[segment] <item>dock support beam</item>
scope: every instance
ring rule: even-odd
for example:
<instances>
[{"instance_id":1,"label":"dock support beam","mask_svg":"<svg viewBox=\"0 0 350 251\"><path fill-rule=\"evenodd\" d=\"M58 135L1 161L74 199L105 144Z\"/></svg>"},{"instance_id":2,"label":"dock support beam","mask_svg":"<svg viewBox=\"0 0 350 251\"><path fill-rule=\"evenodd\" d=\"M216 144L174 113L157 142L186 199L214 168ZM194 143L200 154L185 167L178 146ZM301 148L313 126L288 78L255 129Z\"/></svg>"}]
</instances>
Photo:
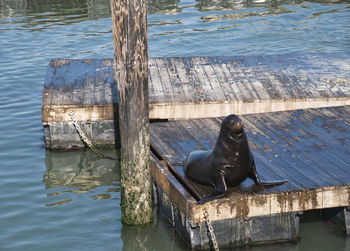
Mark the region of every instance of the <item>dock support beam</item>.
<instances>
[{"instance_id":1,"label":"dock support beam","mask_svg":"<svg viewBox=\"0 0 350 251\"><path fill-rule=\"evenodd\" d=\"M111 0L112 18L112 25L114 45L114 75L118 83L119 101L119 121L121 141L121 198L122 222L127 224L134 225L144 224L152 221L151 180L150 165L149 110L148 83L147 28L146 5L146 0Z\"/></svg>"}]
</instances>

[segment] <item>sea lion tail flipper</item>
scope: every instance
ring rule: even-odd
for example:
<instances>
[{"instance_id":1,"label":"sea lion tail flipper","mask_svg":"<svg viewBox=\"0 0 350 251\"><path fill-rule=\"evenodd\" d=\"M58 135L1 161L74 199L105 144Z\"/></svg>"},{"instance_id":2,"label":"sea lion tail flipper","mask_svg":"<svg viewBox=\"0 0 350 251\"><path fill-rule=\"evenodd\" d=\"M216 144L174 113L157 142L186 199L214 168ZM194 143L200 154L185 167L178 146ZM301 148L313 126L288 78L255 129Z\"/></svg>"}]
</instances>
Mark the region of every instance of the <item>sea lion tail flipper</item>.
<instances>
[{"instance_id":1,"label":"sea lion tail flipper","mask_svg":"<svg viewBox=\"0 0 350 251\"><path fill-rule=\"evenodd\" d=\"M276 181L272 181L266 182L261 181L258 175L256 169L254 161L252 167L249 177L250 178L254 181L255 184L259 186L263 186L267 187L281 185L288 182L287 180Z\"/></svg>"},{"instance_id":2,"label":"sea lion tail flipper","mask_svg":"<svg viewBox=\"0 0 350 251\"><path fill-rule=\"evenodd\" d=\"M203 198L196 203L199 204L203 204L209 201L220 198L224 197L227 193L228 190L227 187L224 174L220 172L215 181L213 193Z\"/></svg>"}]
</instances>

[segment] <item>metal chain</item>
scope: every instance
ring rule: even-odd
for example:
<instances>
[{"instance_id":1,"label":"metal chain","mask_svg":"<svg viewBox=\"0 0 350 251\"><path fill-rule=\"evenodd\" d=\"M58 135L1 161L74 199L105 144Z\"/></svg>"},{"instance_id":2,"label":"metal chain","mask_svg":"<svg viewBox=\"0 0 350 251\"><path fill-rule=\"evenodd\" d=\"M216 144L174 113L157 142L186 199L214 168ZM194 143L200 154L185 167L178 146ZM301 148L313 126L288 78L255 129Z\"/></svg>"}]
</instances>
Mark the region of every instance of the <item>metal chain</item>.
<instances>
[{"instance_id":1,"label":"metal chain","mask_svg":"<svg viewBox=\"0 0 350 251\"><path fill-rule=\"evenodd\" d=\"M204 218L206 222L207 227L209 232L211 241L213 246L213 248L215 251L219 251L218 243L217 243L213 228L210 220L209 219L209 215L206 209L204 209Z\"/></svg>"},{"instance_id":2,"label":"metal chain","mask_svg":"<svg viewBox=\"0 0 350 251\"><path fill-rule=\"evenodd\" d=\"M79 135L84 143L93 151L100 157L103 158L115 160L119 160L118 159L110 156L107 156L101 153L96 147L92 145L91 141L88 139L77 122L74 117L74 112L69 112L68 114L70 117Z\"/></svg>"}]
</instances>

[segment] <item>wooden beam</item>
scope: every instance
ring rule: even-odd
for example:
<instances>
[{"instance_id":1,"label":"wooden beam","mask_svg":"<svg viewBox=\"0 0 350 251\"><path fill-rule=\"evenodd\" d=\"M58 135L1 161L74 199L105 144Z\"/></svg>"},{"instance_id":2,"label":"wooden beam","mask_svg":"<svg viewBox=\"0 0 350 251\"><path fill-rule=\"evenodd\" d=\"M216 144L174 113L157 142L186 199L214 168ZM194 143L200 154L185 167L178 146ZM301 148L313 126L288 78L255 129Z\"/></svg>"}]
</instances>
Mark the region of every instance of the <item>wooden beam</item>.
<instances>
[{"instance_id":1,"label":"wooden beam","mask_svg":"<svg viewBox=\"0 0 350 251\"><path fill-rule=\"evenodd\" d=\"M112 18L112 23L114 46L114 74L118 83L119 101L119 120L121 140L121 198L122 222L133 225L144 224L152 221L151 184L150 159L149 120L148 69L147 40L146 0L111 0Z\"/></svg>"}]
</instances>

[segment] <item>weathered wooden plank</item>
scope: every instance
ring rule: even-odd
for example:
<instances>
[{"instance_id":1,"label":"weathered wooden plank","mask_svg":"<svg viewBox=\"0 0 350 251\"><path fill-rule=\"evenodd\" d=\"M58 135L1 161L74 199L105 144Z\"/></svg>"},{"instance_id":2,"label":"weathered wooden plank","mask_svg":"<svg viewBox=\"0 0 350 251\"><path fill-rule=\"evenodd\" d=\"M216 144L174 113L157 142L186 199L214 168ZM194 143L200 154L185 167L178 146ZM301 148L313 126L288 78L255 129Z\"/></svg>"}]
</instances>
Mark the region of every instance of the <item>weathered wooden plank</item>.
<instances>
[{"instance_id":1,"label":"weathered wooden plank","mask_svg":"<svg viewBox=\"0 0 350 251\"><path fill-rule=\"evenodd\" d=\"M86 106L82 107L73 105L63 105L65 106L58 105L53 106L44 106L42 109L42 113L43 121L47 123L48 122L71 122L71 119L68 114L69 112L73 112L74 116L77 121L93 121L110 120L114 120L116 112L117 107L112 105L100 106Z\"/></svg>"},{"instance_id":2,"label":"weathered wooden plank","mask_svg":"<svg viewBox=\"0 0 350 251\"><path fill-rule=\"evenodd\" d=\"M203 91L204 96L203 97L203 101L206 100L207 102L207 97L209 97L208 101L214 101L221 100L217 96L202 66L201 59L202 58L192 58L193 62L195 74L197 78L196 81L198 84L198 86L201 86L204 92Z\"/></svg>"},{"instance_id":3,"label":"weathered wooden plank","mask_svg":"<svg viewBox=\"0 0 350 251\"><path fill-rule=\"evenodd\" d=\"M258 123L255 124L259 129L268 135L268 137L264 144L272 148L269 152L273 151L281 145L283 146L282 151L286 151L285 152L282 157L291 164L289 169L290 173L296 169L299 171L299 177L301 172L305 178L306 185L310 187L317 187L323 184L314 174L315 171L312 166L309 168L303 168L307 166L305 166L303 160L300 156L296 154L296 150L294 146L297 142L294 140L292 135L287 134L282 125L279 124L274 121L278 115L276 114L272 115L267 113L266 116L261 116L257 119ZM296 128L291 128L290 131L296 130ZM291 126L293 124L287 123ZM267 151L263 153L268 154ZM327 183L327 180L323 181ZM293 173L291 173L294 177Z\"/></svg>"},{"instance_id":4,"label":"weathered wooden plank","mask_svg":"<svg viewBox=\"0 0 350 251\"><path fill-rule=\"evenodd\" d=\"M54 60L51 60L47 67L44 85L43 92L43 97L42 106L47 106L51 105L52 100L53 96L52 94L54 82L55 82L54 79L56 75L57 68L54 63Z\"/></svg>"},{"instance_id":5,"label":"weathered wooden plank","mask_svg":"<svg viewBox=\"0 0 350 251\"><path fill-rule=\"evenodd\" d=\"M312 115L311 117L304 114L300 114L295 118L300 120L302 123L298 125L298 130L303 134L307 134L312 136L310 137L302 139L305 147L304 148L302 144L297 150L300 155L304 156L303 159L308 160L310 155L314 155L314 152L318 152L320 154L314 156L318 158L318 159L314 164L324 169L323 173L327 173L331 176L333 175L339 179L340 184L342 179L348 180L348 177L346 165L343 161L344 157L344 147L339 148L340 144L334 139L341 136L344 133L340 131L336 133L337 135L332 135L328 132L323 130L326 128L332 129L335 125L331 122L332 118L330 117L325 118L325 113L314 114L315 109L306 114ZM315 126L315 118L317 122L317 118L322 118L323 123L322 125L316 124ZM324 140L324 135L327 135L327 137L335 137L328 139ZM350 132L346 126L342 129L348 132ZM328 168L329 165L332 166L332 170ZM320 128L315 131L315 127ZM332 148L332 151L327 150ZM342 139L346 139L346 134L345 138ZM339 155L338 157L335 155Z\"/></svg>"},{"instance_id":6,"label":"weathered wooden plank","mask_svg":"<svg viewBox=\"0 0 350 251\"><path fill-rule=\"evenodd\" d=\"M309 149L307 150L312 150L312 146L308 148L307 143L304 139L301 138L301 135L296 125L294 125L295 121L291 121L287 115L283 120L278 118L283 113L277 114L266 113L265 116L259 116L259 121L256 125L263 131L269 135L269 139L266 143L266 145L272 145L273 149L279 148L280 144L284 145L285 154L284 154L283 158L290 162L294 166L292 170L299 169L299 177L302 172L307 178L306 183L311 187L327 186L332 184L330 180L323 176L318 170L315 163L310 164L307 158L303 157L302 153L299 149L305 147ZM285 121L284 126L281 121ZM275 143L274 143L270 140L275 140ZM317 156L313 156L314 158Z\"/></svg>"},{"instance_id":7,"label":"weathered wooden plank","mask_svg":"<svg viewBox=\"0 0 350 251\"><path fill-rule=\"evenodd\" d=\"M96 82L94 87L94 91L95 97L94 104L98 105L102 105L106 104L106 99L105 95L106 91L103 79L107 79L112 76L111 72L106 71L104 66L103 63L105 62L101 62L101 64L96 64Z\"/></svg>"},{"instance_id":8,"label":"weathered wooden plank","mask_svg":"<svg viewBox=\"0 0 350 251\"><path fill-rule=\"evenodd\" d=\"M59 66L56 71L56 74L54 80L54 84L51 85L52 91L52 101L51 105L54 103L60 105L62 105L66 80L66 76L65 72L66 72L68 67L71 60L66 60L68 61L62 60L62 65L57 62L59 65Z\"/></svg>"},{"instance_id":9,"label":"weathered wooden plank","mask_svg":"<svg viewBox=\"0 0 350 251\"><path fill-rule=\"evenodd\" d=\"M155 84L159 84L161 85L163 90L163 94L165 97L165 101L168 102L172 103L173 102L179 102L178 96L175 93L170 81L167 68L164 61L158 58L157 58L153 60L155 60L159 77L159 83L155 83Z\"/></svg>"},{"instance_id":10,"label":"weathered wooden plank","mask_svg":"<svg viewBox=\"0 0 350 251\"><path fill-rule=\"evenodd\" d=\"M232 84L231 86L235 92L236 93L240 93L241 97L240 100L246 100L250 101L254 100L254 99L249 91L243 83L243 79L245 79L245 69L239 68L235 68L233 63L228 61L227 68L230 73L233 80Z\"/></svg>"},{"instance_id":11,"label":"weathered wooden plank","mask_svg":"<svg viewBox=\"0 0 350 251\"><path fill-rule=\"evenodd\" d=\"M158 61L163 61L167 71L169 80L174 91L173 96L174 96L174 100L178 100L178 102L183 103L181 102L186 102L186 94L184 90L180 80L178 77L178 73L176 72L176 68L174 64L173 66L172 58L167 58L164 60L160 60Z\"/></svg>"},{"instance_id":12,"label":"weathered wooden plank","mask_svg":"<svg viewBox=\"0 0 350 251\"><path fill-rule=\"evenodd\" d=\"M311 110L305 114L311 114L311 119L305 122L304 126L298 125L297 129L300 134L297 140L302 142L304 144L298 144L297 152L307 165L310 159L314 159L312 165L316 165L316 170L320 170L320 173L325 174L326 178L330 177L339 184L346 184L350 179L350 173L347 169L344 160L344 147L339 148L339 143L336 139L338 136L345 140L350 133L350 128L343 125L338 126L343 129L337 131L334 135L324 131L327 127L326 131L331 130L337 126L334 120L334 116L327 116L323 112L315 110ZM312 120L316 118L321 118L324 124L320 127L317 123L316 126ZM323 135L335 137L325 141ZM280 117L280 123L287 120L285 116ZM337 158L338 153L342 153L343 154ZM302 121L301 117L297 117L298 120ZM305 123L309 122L309 126ZM311 138L307 136L311 134ZM318 151L318 155L314 153Z\"/></svg>"},{"instance_id":13,"label":"weathered wooden plank","mask_svg":"<svg viewBox=\"0 0 350 251\"><path fill-rule=\"evenodd\" d=\"M336 169L334 168L328 172L330 172L334 174L339 176L339 178L347 180L349 177L348 168L348 164L344 158L344 155L349 157L350 153L350 144L345 144L349 140L348 136L350 132L349 126L344 123L343 119L338 119L332 114L331 116L328 112L328 120L323 119L321 120L317 119L325 116L325 113L320 113L313 109L312 113L312 117L310 118L309 114L302 114L301 116L305 117L311 120L312 118L314 123L320 123L319 127L323 129L319 131L310 131L315 136L311 142L310 140L310 145L314 146L315 151L319 152L319 156L323 158L333 166L338 168ZM333 149L330 153L327 149ZM327 169L327 165L323 165L325 169ZM338 128L338 131L333 129ZM340 131L339 128L343 128ZM324 162L321 159L320 162ZM323 110L326 112L328 110ZM342 116L337 117L342 118Z\"/></svg>"},{"instance_id":14,"label":"weathered wooden plank","mask_svg":"<svg viewBox=\"0 0 350 251\"><path fill-rule=\"evenodd\" d=\"M83 86L84 84L83 90L84 96L83 94L84 104L91 106L95 104L95 90L94 92L95 87L96 77L95 75L91 75L87 73L86 73L84 77L84 79Z\"/></svg>"},{"instance_id":15,"label":"weathered wooden plank","mask_svg":"<svg viewBox=\"0 0 350 251\"><path fill-rule=\"evenodd\" d=\"M227 101L236 99L235 94L231 89L230 84L231 79L228 79L227 74L230 74L226 72L223 66L223 64L213 64L209 66L213 67L212 68L212 71L215 73L217 80L220 84L221 85L222 93L224 94L226 102Z\"/></svg>"},{"instance_id":16,"label":"weathered wooden plank","mask_svg":"<svg viewBox=\"0 0 350 251\"><path fill-rule=\"evenodd\" d=\"M207 99L205 99L210 92L210 86L208 86L207 82L203 82L203 85L201 81L201 80L197 74L196 69L195 71L195 66L198 60L198 58L183 58L184 65L185 67L185 71L190 84L193 89L192 95L193 95L191 103L198 103L203 102Z\"/></svg>"},{"instance_id":17,"label":"weathered wooden plank","mask_svg":"<svg viewBox=\"0 0 350 251\"><path fill-rule=\"evenodd\" d=\"M151 88L150 86L150 90L154 91L151 93L154 95L150 95L150 102L155 103L162 103L166 102L166 97L164 94L163 85L162 87L161 81L158 70L156 62L155 62L151 65L149 65L149 68L148 68L150 76L150 81L149 81Z\"/></svg>"},{"instance_id":18,"label":"weathered wooden plank","mask_svg":"<svg viewBox=\"0 0 350 251\"><path fill-rule=\"evenodd\" d=\"M169 159L173 156L179 156L179 154L176 150L176 147L172 144L174 144L171 139L167 137L173 133L172 128L170 128L165 124L160 124L156 129L157 133L155 135L154 133L150 135L151 139L154 148L161 149L162 154L168 159ZM180 156L180 161L182 160L182 156L186 153L182 153Z\"/></svg>"},{"instance_id":19,"label":"weathered wooden plank","mask_svg":"<svg viewBox=\"0 0 350 251\"><path fill-rule=\"evenodd\" d=\"M211 65L204 64L203 66L202 66L204 70L213 89L216 94L217 99L215 100L220 101L228 101L228 98L227 100L226 95L224 92L223 87L221 83L223 83L218 79L217 74L217 73Z\"/></svg>"},{"instance_id":20,"label":"weathered wooden plank","mask_svg":"<svg viewBox=\"0 0 350 251\"><path fill-rule=\"evenodd\" d=\"M111 59L100 60L96 59L92 60L68 60L54 59L49 63L47 76L44 87L44 92L48 90L55 91L56 95L62 96L55 99L48 97L43 96L43 105L51 104L52 105L89 105L88 103L84 103L84 96L89 98L94 95L94 91L91 92L91 88L95 88L96 85L103 85L103 87L113 82L111 68ZM102 105L107 104L104 102L101 103L95 100L92 105ZM85 86L87 83L94 86L89 88ZM72 92L76 94L71 97L70 96ZM112 103L111 100L107 105ZM94 82L91 78L96 80ZM50 98L50 101L47 100Z\"/></svg>"},{"instance_id":21,"label":"weathered wooden plank","mask_svg":"<svg viewBox=\"0 0 350 251\"><path fill-rule=\"evenodd\" d=\"M91 66L87 64L84 64L84 60L74 60L70 62L70 70L66 72L66 81L65 85L70 86L71 86L71 93L72 95L70 101L67 100L66 102L62 104L62 106L71 105L77 105L84 104L84 86L83 88L84 75L87 71L82 70L82 66L80 69L79 66L84 65L86 70L87 69ZM52 105L57 107L57 103Z\"/></svg>"},{"instance_id":22,"label":"weathered wooden plank","mask_svg":"<svg viewBox=\"0 0 350 251\"><path fill-rule=\"evenodd\" d=\"M188 73L186 71L185 65L183 60L180 58L171 58L169 59L171 62L175 72L177 73L177 77L179 81L179 84L183 87L185 100L187 100L187 102L194 102L190 100L194 99L193 98L195 90L193 89L193 85L190 81L188 77Z\"/></svg>"},{"instance_id":23,"label":"weathered wooden plank","mask_svg":"<svg viewBox=\"0 0 350 251\"><path fill-rule=\"evenodd\" d=\"M255 157L256 164L258 172L262 172L261 171L260 165L263 165L274 170L278 169L280 171L283 178L289 181L286 185L292 189L296 189L302 187L300 186L307 187L307 178L304 173L295 169L289 159L283 157L286 153L285 149L285 145L278 141L272 141L269 139L270 137L267 133L263 131L259 131L259 128L254 125L258 123L257 122L256 118L251 119L248 115L242 118L243 123L250 129L247 129L247 136L250 141L250 146L253 153ZM270 144L272 142L281 146L280 148L274 148ZM298 180L290 180L290 177L296 176L294 175L298 175ZM277 179L274 177L269 177L269 179Z\"/></svg>"}]
</instances>

